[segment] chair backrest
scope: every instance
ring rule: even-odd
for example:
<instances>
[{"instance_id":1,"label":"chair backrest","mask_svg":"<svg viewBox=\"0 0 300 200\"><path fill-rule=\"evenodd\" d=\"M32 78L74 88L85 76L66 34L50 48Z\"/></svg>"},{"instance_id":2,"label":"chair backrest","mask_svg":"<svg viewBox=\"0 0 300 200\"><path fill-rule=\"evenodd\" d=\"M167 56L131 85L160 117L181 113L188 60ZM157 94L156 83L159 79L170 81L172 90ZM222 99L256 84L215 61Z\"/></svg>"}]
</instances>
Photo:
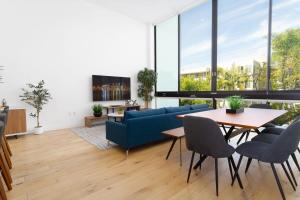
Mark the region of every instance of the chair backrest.
<instances>
[{"instance_id":1,"label":"chair backrest","mask_svg":"<svg viewBox=\"0 0 300 200\"><path fill-rule=\"evenodd\" d=\"M253 108L268 109L272 109L272 108L269 104L265 103L267 104L252 104L248 107Z\"/></svg>"},{"instance_id":2,"label":"chair backrest","mask_svg":"<svg viewBox=\"0 0 300 200\"><path fill-rule=\"evenodd\" d=\"M221 131L217 123L210 119L201 117L189 116L185 116L183 120L187 148L192 151L210 156L217 157L224 154L224 152L230 145L227 144Z\"/></svg>"},{"instance_id":3,"label":"chair backrest","mask_svg":"<svg viewBox=\"0 0 300 200\"><path fill-rule=\"evenodd\" d=\"M3 121L6 126L7 122L8 114L4 112L3 112L1 113L0 114L0 121Z\"/></svg>"},{"instance_id":4,"label":"chair backrest","mask_svg":"<svg viewBox=\"0 0 300 200\"><path fill-rule=\"evenodd\" d=\"M4 131L4 122L0 121L0 135L1 137Z\"/></svg>"},{"instance_id":5,"label":"chair backrest","mask_svg":"<svg viewBox=\"0 0 300 200\"><path fill-rule=\"evenodd\" d=\"M266 159L275 162L279 162L279 163L287 160L290 154L294 153L297 149L299 144L300 138L300 121L297 121L288 126L276 140L271 144L269 149L265 152L265 155L264 155Z\"/></svg>"}]
</instances>

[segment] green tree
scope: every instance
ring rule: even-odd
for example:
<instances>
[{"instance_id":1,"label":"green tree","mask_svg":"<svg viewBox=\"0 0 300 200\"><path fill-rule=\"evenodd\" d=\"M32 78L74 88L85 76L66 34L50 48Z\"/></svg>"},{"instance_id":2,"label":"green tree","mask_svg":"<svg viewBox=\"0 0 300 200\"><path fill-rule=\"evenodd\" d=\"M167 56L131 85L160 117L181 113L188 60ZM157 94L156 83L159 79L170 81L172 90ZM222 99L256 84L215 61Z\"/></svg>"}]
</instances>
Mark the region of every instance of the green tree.
<instances>
[{"instance_id":1,"label":"green tree","mask_svg":"<svg viewBox=\"0 0 300 200\"><path fill-rule=\"evenodd\" d=\"M272 39L272 59L273 65L272 72L272 76L271 80L273 89L281 89L285 90L290 89L288 90L300 89L300 28L296 29L290 29L284 32L275 35Z\"/></svg>"}]
</instances>

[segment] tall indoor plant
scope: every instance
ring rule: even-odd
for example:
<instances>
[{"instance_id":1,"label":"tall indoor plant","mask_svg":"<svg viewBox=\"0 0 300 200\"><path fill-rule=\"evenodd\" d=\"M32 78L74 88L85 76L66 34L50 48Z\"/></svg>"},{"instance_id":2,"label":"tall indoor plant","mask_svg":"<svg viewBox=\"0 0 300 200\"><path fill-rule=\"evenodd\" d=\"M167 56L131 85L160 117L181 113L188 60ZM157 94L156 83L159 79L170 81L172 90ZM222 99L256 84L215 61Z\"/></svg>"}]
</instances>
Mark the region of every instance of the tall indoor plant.
<instances>
[{"instance_id":1,"label":"tall indoor plant","mask_svg":"<svg viewBox=\"0 0 300 200\"><path fill-rule=\"evenodd\" d=\"M42 79L37 85L31 84L27 84L27 89L22 88L23 93L24 94L20 95L21 101L22 101L28 104L34 108L35 110L35 112L29 114L34 118L36 118L36 123L35 132L36 134L40 134L43 133L43 128L40 124L40 114L42 110L44 105L48 103L51 98L52 100L52 98L48 90L49 89L44 88L45 83Z\"/></svg>"},{"instance_id":2,"label":"tall indoor plant","mask_svg":"<svg viewBox=\"0 0 300 200\"><path fill-rule=\"evenodd\" d=\"M144 100L145 104L145 108L148 108L150 103L152 99L153 98L152 93L154 89L154 86L156 82L157 76L154 70L149 69L145 68L146 69L142 70L139 72L137 77L139 85L138 86L138 97L142 98Z\"/></svg>"}]
</instances>

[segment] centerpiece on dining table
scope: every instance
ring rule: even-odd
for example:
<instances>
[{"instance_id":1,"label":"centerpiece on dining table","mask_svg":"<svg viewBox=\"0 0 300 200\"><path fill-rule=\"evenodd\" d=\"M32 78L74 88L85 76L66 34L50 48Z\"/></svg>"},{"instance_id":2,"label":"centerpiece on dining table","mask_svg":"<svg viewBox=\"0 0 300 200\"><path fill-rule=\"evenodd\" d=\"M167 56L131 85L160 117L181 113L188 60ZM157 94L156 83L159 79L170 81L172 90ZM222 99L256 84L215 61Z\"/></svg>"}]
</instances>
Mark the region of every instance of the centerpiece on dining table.
<instances>
[{"instance_id":1,"label":"centerpiece on dining table","mask_svg":"<svg viewBox=\"0 0 300 200\"><path fill-rule=\"evenodd\" d=\"M231 96L227 98L227 103L228 101L229 108L226 109L226 113L235 114L241 113L244 112L244 99L240 96Z\"/></svg>"}]
</instances>

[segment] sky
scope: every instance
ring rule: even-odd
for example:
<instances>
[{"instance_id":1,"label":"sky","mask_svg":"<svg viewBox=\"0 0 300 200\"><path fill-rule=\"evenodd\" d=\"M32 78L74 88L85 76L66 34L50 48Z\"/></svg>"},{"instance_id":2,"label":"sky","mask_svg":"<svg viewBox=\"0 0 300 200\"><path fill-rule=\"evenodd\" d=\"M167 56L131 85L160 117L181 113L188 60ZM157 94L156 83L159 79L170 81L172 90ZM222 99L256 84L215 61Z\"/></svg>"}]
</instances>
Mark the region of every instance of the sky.
<instances>
[{"instance_id":1,"label":"sky","mask_svg":"<svg viewBox=\"0 0 300 200\"><path fill-rule=\"evenodd\" d=\"M252 66L254 60L263 62L267 60L267 52L268 14L269 0L244 0L240 1L232 0L220 0L218 3L218 66L227 67L231 67L233 63L240 65L245 65ZM211 14L212 7L211 0L207 0L206 2L181 14L181 72L192 71L200 71L211 66ZM279 33L287 29L300 27L300 0L273 0L272 33Z\"/></svg>"}]
</instances>

